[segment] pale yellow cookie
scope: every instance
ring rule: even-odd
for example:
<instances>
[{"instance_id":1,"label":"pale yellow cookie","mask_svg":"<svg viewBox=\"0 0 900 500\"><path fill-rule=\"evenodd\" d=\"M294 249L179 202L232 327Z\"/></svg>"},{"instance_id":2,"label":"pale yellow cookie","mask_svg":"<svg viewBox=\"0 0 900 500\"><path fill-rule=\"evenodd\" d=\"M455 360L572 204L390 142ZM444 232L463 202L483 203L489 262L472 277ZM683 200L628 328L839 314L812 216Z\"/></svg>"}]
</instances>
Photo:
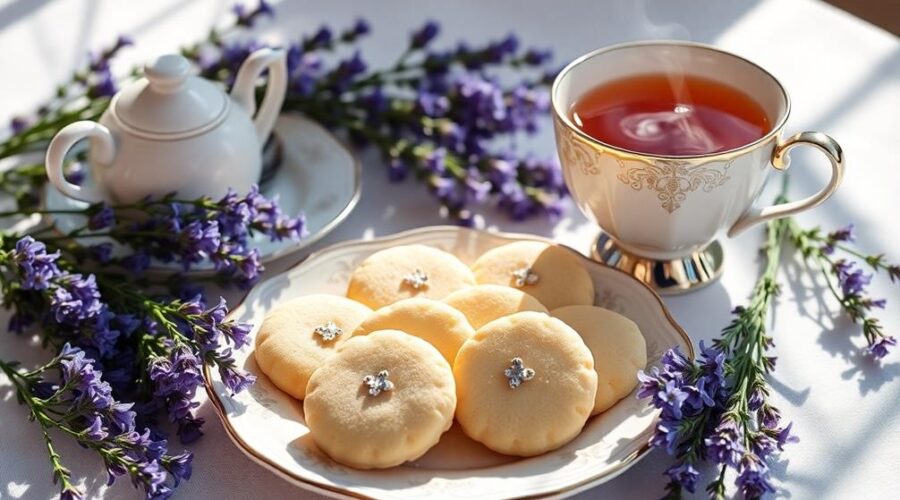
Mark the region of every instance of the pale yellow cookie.
<instances>
[{"instance_id":1,"label":"pale yellow cookie","mask_svg":"<svg viewBox=\"0 0 900 500\"><path fill-rule=\"evenodd\" d=\"M361 469L392 467L417 458L438 442L442 433L449 429L452 423L456 400L453 375L450 366L435 348L420 338L394 330L382 330L362 336L355 336L342 344L336 351L311 377L304 402L305 421L317 445L334 460Z\"/></svg>"},{"instance_id":2,"label":"pale yellow cookie","mask_svg":"<svg viewBox=\"0 0 900 500\"><path fill-rule=\"evenodd\" d=\"M637 384L637 371L646 367L647 362L646 345L645 340L638 327L633 321L617 313L600 307L590 306L568 306L553 310L551 314L560 319L577 331L593 354L595 371L598 375L598 385L593 414L601 413L629 394Z\"/></svg>"},{"instance_id":3,"label":"pale yellow cookie","mask_svg":"<svg viewBox=\"0 0 900 500\"><path fill-rule=\"evenodd\" d=\"M520 241L495 248L485 253L471 266L478 284L493 284L510 286L521 290L531 295L549 309L570 305L593 305L594 293L593 282L574 251L558 246L536 241Z\"/></svg>"},{"instance_id":4,"label":"pale yellow cookie","mask_svg":"<svg viewBox=\"0 0 900 500\"><path fill-rule=\"evenodd\" d=\"M417 296L440 299L452 292L475 284L475 279L470 269L452 254L424 245L409 245L390 248L374 253L364 260L352 273L346 296L376 309L391 304L402 299Z\"/></svg>"},{"instance_id":5,"label":"pale yellow cookie","mask_svg":"<svg viewBox=\"0 0 900 500\"><path fill-rule=\"evenodd\" d=\"M592 412L597 383L591 353L577 333L563 322L546 314L531 311L518 313L492 321L481 328L459 350L454 367L458 402L456 417L467 435L499 453L522 456L533 456L558 448L577 436Z\"/></svg>"},{"instance_id":6,"label":"pale yellow cookie","mask_svg":"<svg viewBox=\"0 0 900 500\"><path fill-rule=\"evenodd\" d=\"M309 378L315 369L343 342L351 336L353 331L365 317L371 313L371 309L355 301L340 296L315 294L301 297L279 305L266 316L255 339L256 346L254 355L260 368L277 387L295 398L303 399Z\"/></svg>"},{"instance_id":7,"label":"pale yellow cookie","mask_svg":"<svg viewBox=\"0 0 900 500\"><path fill-rule=\"evenodd\" d=\"M519 290L505 286L487 284L489 285L479 285L454 292L444 298L444 302L463 313L473 328L477 329L489 322L504 316L523 311L534 311L548 313L547 308L532 296Z\"/></svg>"},{"instance_id":8,"label":"pale yellow cookie","mask_svg":"<svg viewBox=\"0 0 900 500\"><path fill-rule=\"evenodd\" d=\"M365 335L374 331L391 329L398 330L423 339L433 345L452 366L457 352L461 345L474 334L474 330L461 312L442 302L424 298L415 297L402 300L379 309L365 319L354 331L353 335Z\"/></svg>"}]
</instances>

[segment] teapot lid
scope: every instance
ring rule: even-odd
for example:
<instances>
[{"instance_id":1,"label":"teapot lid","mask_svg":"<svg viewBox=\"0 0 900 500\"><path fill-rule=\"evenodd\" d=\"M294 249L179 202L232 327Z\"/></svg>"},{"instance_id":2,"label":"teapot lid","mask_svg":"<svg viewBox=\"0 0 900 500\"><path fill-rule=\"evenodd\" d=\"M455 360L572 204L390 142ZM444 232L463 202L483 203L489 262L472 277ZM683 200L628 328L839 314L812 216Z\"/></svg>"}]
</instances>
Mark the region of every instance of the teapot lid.
<instances>
[{"instance_id":1,"label":"teapot lid","mask_svg":"<svg viewBox=\"0 0 900 500\"><path fill-rule=\"evenodd\" d=\"M156 135L179 135L210 126L224 118L228 105L228 97L224 91L205 79L192 75L190 62L180 54L162 55L144 67L145 76L120 91L113 105L113 113L122 123L140 133Z\"/></svg>"}]
</instances>

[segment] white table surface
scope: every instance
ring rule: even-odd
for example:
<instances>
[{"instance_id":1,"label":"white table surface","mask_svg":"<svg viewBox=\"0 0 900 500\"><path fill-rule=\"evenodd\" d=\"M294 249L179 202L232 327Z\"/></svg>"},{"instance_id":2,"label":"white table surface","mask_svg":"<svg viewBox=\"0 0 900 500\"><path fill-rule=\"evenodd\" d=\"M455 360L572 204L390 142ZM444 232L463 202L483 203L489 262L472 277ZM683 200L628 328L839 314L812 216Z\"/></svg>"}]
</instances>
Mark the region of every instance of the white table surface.
<instances>
[{"instance_id":1,"label":"white table surface","mask_svg":"<svg viewBox=\"0 0 900 500\"><path fill-rule=\"evenodd\" d=\"M779 77L792 95L793 111L787 131L822 130L840 141L849 159L846 180L836 196L814 212L799 217L802 223L833 227L855 221L863 248L884 251L895 261L900 260L900 242L895 205L900 184L900 46L896 37L830 6L815 1L580 1L546 2L487 1L409 2L283 2L277 20L260 27L273 40L292 38L325 22L340 27L362 14L375 28L364 50L372 64L388 64L405 42L408 32L428 17L440 20L444 29L441 41L482 40L514 31L527 43L552 47L561 63L600 46L634 39L677 38L713 43L755 60ZM878 498L896 495L900 485L900 383L900 352L893 353L879 366L860 356L863 341L859 329L834 316L835 302L806 279L785 281L774 325L778 368L771 380L775 401L802 441L789 447L772 469L782 496L794 498ZM121 2L97 0L0 1L0 119L31 109L82 61L85 52L127 32L141 42L128 52L124 62L140 61L203 36L207 27L227 12L232 0ZM195 454L194 478L178 489L178 498L312 498L316 496L290 485L244 457L229 441L204 394L199 412L207 421L205 438L191 448ZM366 154L363 200L348 220L316 247L349 239L366 238L442 222L430 197L419 186L389 184L376 157ZM700 292L666 300L676 318L696 341L713 337L729 320L728 310L746 299L757 275L756 250L762 237L758 228L724 243L728 259L722 281ZM26 421L5 379L0 378L0 498L44 499L55 495L37 426ZM579 498L655 498L661 495L668 456L655 450L621 476L584 494ZM586 251L596 229L572 208L554 226L541 220L517 225L488 210L487 225L505 230L539 233ZM57 440L63 458L93 497L127 498L138 497L126 479L107 489L100 459L64 439ZM794 197L811 192L827 178L823 158L798 150L792 166ZM21 338L0 333L0 356L31 363L46 355ZM873 287L874 295L889 298L891 309L881 314L887 331L900 336L900 293L882 278ZM555 154L548 123L545 132L528 145L539 154ZM296 262L296 258L269 267L276 273ZM794 277L798 266L788 261L787 268Z\"/></svg>"}]
</instances>

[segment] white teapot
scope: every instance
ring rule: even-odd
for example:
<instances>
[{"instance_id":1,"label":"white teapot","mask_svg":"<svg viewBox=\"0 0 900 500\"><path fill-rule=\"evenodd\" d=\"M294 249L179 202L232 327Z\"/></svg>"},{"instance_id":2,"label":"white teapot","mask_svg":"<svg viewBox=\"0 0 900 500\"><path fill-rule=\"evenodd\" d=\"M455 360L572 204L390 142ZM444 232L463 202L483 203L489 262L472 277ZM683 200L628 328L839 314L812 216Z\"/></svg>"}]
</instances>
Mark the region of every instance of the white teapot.
<instances>
[{"instance_id":1,"label":"white teapot","mask_svg":"<svg viewBox=\"0 0 900 500\"><path fill-rule=\"evenodd\" d=\"M66 196L90 203L102 201L132 203L149 196L159 197L176 191L181 198L222 197L229 188L245 194L259 179L262 164L261 149L272 129L287 91L287 72L285 54L282 50L260 49L252 54L239 69L230 97L218 85L191 74L190 61L179 55L164 55L144 67L144 77L124 88L114 96L98 122L82 121L65 126L51 141L46 157L46 169L50 181ZM79 187L63 177L63 160L68 150L82 138L89 138L90 181ZM267 68L269 81L261 105L256 113L255 82Z\"/></svg>"}]
</instances>

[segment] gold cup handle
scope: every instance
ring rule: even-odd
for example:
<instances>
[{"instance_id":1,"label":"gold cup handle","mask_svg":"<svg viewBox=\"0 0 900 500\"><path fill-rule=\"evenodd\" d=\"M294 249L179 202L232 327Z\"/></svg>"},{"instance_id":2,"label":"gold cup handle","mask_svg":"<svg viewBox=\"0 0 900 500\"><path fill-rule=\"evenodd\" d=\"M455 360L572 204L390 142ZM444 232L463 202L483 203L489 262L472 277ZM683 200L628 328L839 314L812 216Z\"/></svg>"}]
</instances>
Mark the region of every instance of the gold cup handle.
<instances>
[{"instance_id":1,"label":"gold cup handle","mask_svg":"<svg viewBox=\"0 0 900 500\"><path fill-rule=\"evenodd\" d=\"M778 171L785 170L789 167L789 151L799 145L807 145L812 146L823 152L830 161L832 169L831 179L825 187L815 194L801 200L761 208L752 207L728 230L728 236L733 237L754 225L774 219L790 216L817 206L830 197L836 190L840 184L844 173L844 157L840 145L833 139L825 134L817 132L801 132L778 144L773 151L772 164Z\"/></svg>"}]
</instances>

